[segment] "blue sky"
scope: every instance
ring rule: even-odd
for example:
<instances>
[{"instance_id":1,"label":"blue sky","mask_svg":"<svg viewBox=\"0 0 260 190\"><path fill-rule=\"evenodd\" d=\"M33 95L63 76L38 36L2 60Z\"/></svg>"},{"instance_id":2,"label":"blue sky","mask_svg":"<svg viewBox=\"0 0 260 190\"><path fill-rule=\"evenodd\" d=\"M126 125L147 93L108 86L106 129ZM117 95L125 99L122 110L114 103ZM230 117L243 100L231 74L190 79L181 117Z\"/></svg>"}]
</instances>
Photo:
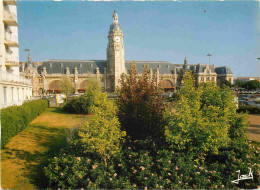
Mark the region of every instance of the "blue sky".
<instances>
[{"instance_id":1,"label":"blue sky","mask_svg":"<svg viewBox=\"0 0 260 190\"><path fill-rule=\"evenodd\" d=\"M182 64L186 55L190 64L204 63L208 63L207 52L212 54L210 62L216 66L220 66L227 65L231 68L235 76L260 76L260 61L256 57L260 57L259 38L260 24L259 1L220 2L201 1L193 2L97 2L75 1L70 2L18 1L18 8L19 35L20 53L20 61L26 61L26 53L23 49L30 48L33 61L42 61L50 59L95 59L102 60L106 59L107 38L109 27L112 22L112 15L114 10L117 11L124 35L125 58L128 60L142 60L167 61L177 64Z\"/></svg>"}]
</instances>

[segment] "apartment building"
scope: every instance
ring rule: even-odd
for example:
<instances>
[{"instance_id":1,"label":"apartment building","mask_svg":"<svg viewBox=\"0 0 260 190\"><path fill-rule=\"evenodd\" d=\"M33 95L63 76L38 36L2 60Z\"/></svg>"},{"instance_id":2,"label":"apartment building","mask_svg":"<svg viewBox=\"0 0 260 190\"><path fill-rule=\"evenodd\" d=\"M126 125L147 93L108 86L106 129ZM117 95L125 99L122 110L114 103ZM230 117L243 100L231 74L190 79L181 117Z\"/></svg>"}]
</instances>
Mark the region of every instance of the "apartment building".
<instances>
[{"instance_id":1,"label":"apartment building","mask_svg":"<svg viewBox=\"0 0 260 190\"><path fill-rule=\"evenodd\" d=\"M25 101L31 99L32 95L32 84L30 80L23 76L20 76L19 71L19 55L18 32L17 9L17 2L14 0L2 0L0 3L0 19L1 17L0 24L0 109L6 107L13 105L21 105Z\"/></svg>"}]
</instances>

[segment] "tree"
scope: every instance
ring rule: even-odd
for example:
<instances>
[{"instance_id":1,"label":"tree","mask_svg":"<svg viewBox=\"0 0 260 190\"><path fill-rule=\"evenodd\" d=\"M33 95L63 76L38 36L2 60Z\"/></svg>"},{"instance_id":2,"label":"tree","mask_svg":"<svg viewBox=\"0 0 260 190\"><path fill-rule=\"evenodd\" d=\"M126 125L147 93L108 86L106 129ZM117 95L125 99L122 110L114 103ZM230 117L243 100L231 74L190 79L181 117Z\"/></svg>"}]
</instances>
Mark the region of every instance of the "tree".
<instances>
[{"instance_id":1,"label":"tree","mask_svg":"<svg viewBox=\"0 0 260 190\"><path fill-rule=\"evenodd\" d=\"M67 102L67 100L68 96L74 93L75 91L75 89L69 78L70 77L64 76L60 82L60 86L63 94L67 97L65 97L65 102Z\"/></svg>"},{"instance_id":2,"label":"tree","mask_svg":"<svg viewBox=\"0 0 260 190\"><path fill-rule=\"evenodd\" d=\"M245 82L240 80L237 80L235 84L236 87L240 87L245 88Z\"/></svg>"},{"instance_id":3,"label":"tree","mask_svg":"<svg viewBox=\"0 0 260 190\"><path fill-rule=\"evenodd\" d=\"M121 146L121 142L126 133L120 129L120 124L116 115L116 106L111 102L107 102L106 95L101 97L102 107L95 107L94 112L96 116L95 119L86 122L81 128L79 134L80 140L83 144L85 148L85 153L97 153L101 157L104 163L107 168L107 163L109 159L115 155L116 153L120 151Z\"/></svg>"},{"instance_id":4,"label":"tree","mask_svg":"<svg viewBox=\"0 0 260 190\"><path fill-rule=\"evenodd\" d=\"M102 96L106 95L100 91L102 91L102 86L100 82L101 81L99 81L95 78L92 77L87 79L87 86L85 91L85 95L88 100L91 107L95 105L97 107L99 106L94 104L97 104L100 100L101 96Z\"/></svg>"},{"instance_id":5,"label":"tree","mask_svg":"<svg viewBox=\"0 0 260 190\"><path fill-rule=\"evenodd\" d=\"M224 80L223 82L222 80L221 87L222 88L225 86L232 87L232 85L230 81L226 80Z\"/></svg>"},{"instance_id":6,"label":"tree","mask_svg":"<svg viewBox=\"0 0 260 190\"><path fill-rule=\"evenodd\" d=\"M232 114L236 111L232 96L228 88L222 90L213 83L202 84L197 88L195 89L194 80L191 74L188 71L184 76L184 86L179 90L176 112L174 112L170 109L166 110L165 115L167 123L165 132L166 140L171 146L173 148L193 154L195 158L205 159L206 155L210 155L217 154L220 147L223 147L229 141L228 132L230 125L230 119Z\"/></svg>"},{"instance_id":7,"label":"tree","mask_svg":"<svg viewBox=\"0 0 260 190\"><path fill-rule=\"evenodd\" d=\"M134 139L144 139L151 138L154 140L163 137L164 132L163 119L163 110L164 108L162 94L162 90L156 84L156 78L154 74L152 77L149 74L149 70L148 66L145 66L142 76L138 76L136 71L136 67L133 62L131 65L130 76L123 75L120 81L121 89L119 90L117 102L118 108L118 114L119 120L122 125L122 128L126 131L128 135Z\"/></svg>"},{"instance_id":8,"label":"tree","mask_svg":"<svg viewBox=\"0 0 260 190\"><path fill-rule=\"evenodd\" d=\"M253 80L246 82L244 86L246 87L244 88L247 88L249 90L255 90L260 88L260 82L259 82L256 80Z\"/></svg>"}]
</instances>

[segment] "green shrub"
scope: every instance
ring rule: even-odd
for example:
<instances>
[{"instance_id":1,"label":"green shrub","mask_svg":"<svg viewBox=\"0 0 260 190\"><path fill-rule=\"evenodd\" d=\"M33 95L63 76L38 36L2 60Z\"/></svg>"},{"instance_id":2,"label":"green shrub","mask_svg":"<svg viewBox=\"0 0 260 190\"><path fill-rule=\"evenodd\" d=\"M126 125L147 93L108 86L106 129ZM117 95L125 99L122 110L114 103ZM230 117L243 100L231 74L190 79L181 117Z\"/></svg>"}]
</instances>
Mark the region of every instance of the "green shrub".
<instances>
[{"instance_id":1,"label":"green shrub","mask_svg":"<svg viewBox=\"0 0 260 190\"><path fill-rule=\"evenodd\" d=\"M85 96L82 96L74 98L69 101L68 102L63 108L64 111L70 113L83 114L87 114L91 112L90 109L90 99Z\"/></svg>"},{"instance_id":2,"label":"green shrub","mask_svg":"<svg viewBox=\"0 0 260 190\"><path fill-rule=\"evenodd\" d=\"M45 169L45 173L49 180L49 186L53 188L74 189L114 189L118 188L123 189L226 189L248 188L253 189L259 185L259 151L248 142L246 130L248 126L246 114L237 114L232 94L227 87L222 89L212 84L204 84L195 89L191 74L186 74L184 78L184 86L178 94L178 103L168 107L164 114L166 123L165 132L166 140L159 144L154 139L134 140L130 137L126 137L123 141L119 141L121 136L118 123L115 116L116 111L120 113L123 120L133 118L138 125L147 120L142 118L145 114L140 113L134 116L124 111L141 109L136 102L140 102L142 106L152 107L154 102L150 104L144 104L149 98L140 96L145 92L136 90L131 93L131 89L140 89L136 87L124 88L126 92L118 96L121 102L119 112L106 103L106 97L98 98L94 111L98 116L84 126L82 130L66 150L59 153ZM254 179L241 181L237 185L230 181L237 179L236 171L241 170L241 174L248 174L249 168L253 170ZM149 134L140 129L135 132L144 136ZM133 84L138 85L133 77Z\"/></svg>"},{"instance_id":3,"label":"green shrub","mask_svg":"<svg viewBox=\"0 0 260 190\"><path fill-rule=\"evenodd\" d=\"M51 188L74 189L114 189L118 188L123 189L142 189L146 188L151 189L222 189L226 188L230 189L241 188L248 188L252 189L256 188L259 183L258 173L259 169L259 155L253 146L249 145L249 150L245 155L246 159L244 160L233 155L234 153L228 153L226 161L216 159L209 162L198 162L193 159L194 154L181 151L177 151L166 146L158 148L156 151L151 151L150 147L154 146L154 142L147 140L134 140L128 139L124 144L120 152L118 152L113 160L109 160L106 168L103 161L93 153L84 153L84 146L79 141L75 141L67 148L59 153L45 169L45 173L49 180L49 185ZM236 170L241 170L244 175L249 172L248 167L251 167L254 174L254 180L242 181L237 185L230 182L237 178ZM224 156L226 152L222 152Z\"/></svg>"},{"instance_id":4,"label":"green shrub","mask_svg":"<svg viewBox=\"0 0 260 190\"><path fill-rule=\"evenodd\" d=\"M27 102L20 106L12 106L1 110L1 146L2 148L9 142L11 138L27 127L28 124L47 108L49 103L48 100L42 99L40 100L35 100Z\"/></svg>"},{"instance_id":5,"label":"green shrub","mask_svg":"<svg viewBox=\"0 0 260 190\"><path fill-rule=\"evenodd\" d=\"M93 112L92 108L100 105L100 98L103 99L104 95L105 94L101 92L101 86L100 82L95 79L91 78L87 80L87 86L84 97L82 96L74 98L67 102L63 108L64 111L70 113L83 114L87 114Z\"/></svg>"}]
</instances>

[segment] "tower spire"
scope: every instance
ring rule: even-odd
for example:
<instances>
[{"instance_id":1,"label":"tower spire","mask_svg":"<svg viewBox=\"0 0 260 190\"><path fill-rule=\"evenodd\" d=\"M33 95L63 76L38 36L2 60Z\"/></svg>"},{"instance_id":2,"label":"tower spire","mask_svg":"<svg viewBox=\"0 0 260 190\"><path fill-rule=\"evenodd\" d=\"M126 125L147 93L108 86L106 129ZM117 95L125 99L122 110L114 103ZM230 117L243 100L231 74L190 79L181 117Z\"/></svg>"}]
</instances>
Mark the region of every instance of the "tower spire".
<instances>
[{"instance_id":1,"label":"tower spire","mask_svg":"<svg viewBox=\"0 0 260 190\"><path fill-rule=\"evenodd\" d=\"M188 61L187 57L185 57L184 62L185 65L189 64L188 63Z\"/></svg>"},{"instance_id":2,"label":"tower spire","mask_svg":"<svg viewBox=\"0 0 260 190\"><path fill-rule=\"evenodd\" d=\"M118 23L118 15L116 11L114 9L113 18L113 23Z\"/></svg>"}]
</instances>

